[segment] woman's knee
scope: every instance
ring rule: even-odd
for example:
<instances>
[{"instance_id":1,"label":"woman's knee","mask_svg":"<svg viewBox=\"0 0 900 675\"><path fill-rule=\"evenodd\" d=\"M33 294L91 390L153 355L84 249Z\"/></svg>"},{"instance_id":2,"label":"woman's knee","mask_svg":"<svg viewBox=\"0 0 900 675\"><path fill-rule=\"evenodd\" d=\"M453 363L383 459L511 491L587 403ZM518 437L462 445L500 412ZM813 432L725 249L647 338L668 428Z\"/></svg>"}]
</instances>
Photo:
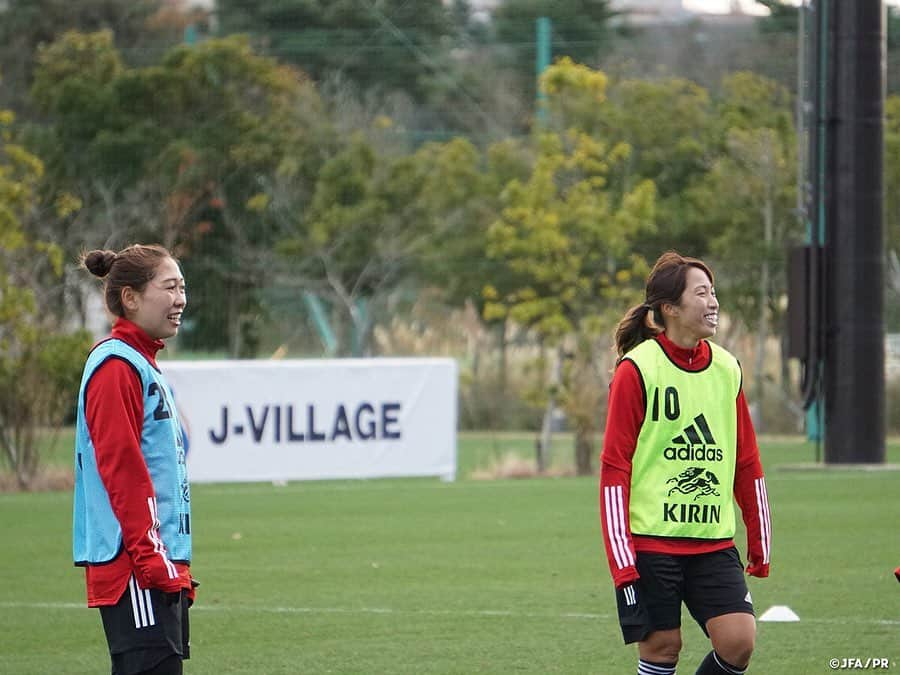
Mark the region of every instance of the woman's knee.
<instances>
[{"instance_id":1,"label":"woman's knee","mask_svg":"<svg viewBox=\"0 0 900 675\"><path fill-rule=\"evenodd\" d=\"M755 646L755 639L751 637L729 640L726 644L715 647L717 653L723 658L730 663L741 668L746 667L750 662Z\"/></svg>"},{"instance_id":2,"label":"woman's knee","mask_svg":"<svg viewBox=\"0 0 900 675\"><path fill-rule=\"evenodd\" d=\"M660 663L677 663L682 646L681 632L677 629L672 630L654 631L643 641L639 643L639 654L642 659Z\"/></svg>"},{"instance_id":3,"label":"woman's knee","mask_svg":"<svg viewBox=\"0 0 900 675\"><path fill-rule=\"evenodd\" d=\"M749 663L755 647L756 630L755 621L751 615L732 615L730 620L719 621L711 620L707 625L713 647L720 656L733 665L743 668Z\"/></svg>"}]
</instances>

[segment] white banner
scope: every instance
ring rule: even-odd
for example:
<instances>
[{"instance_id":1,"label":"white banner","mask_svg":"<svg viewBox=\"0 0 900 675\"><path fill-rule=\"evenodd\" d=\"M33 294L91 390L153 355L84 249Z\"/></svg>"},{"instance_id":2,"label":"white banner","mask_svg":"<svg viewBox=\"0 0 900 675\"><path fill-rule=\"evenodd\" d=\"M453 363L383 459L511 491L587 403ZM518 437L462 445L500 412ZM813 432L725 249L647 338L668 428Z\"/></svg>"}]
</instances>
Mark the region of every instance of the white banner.
<instances>
[{"instance_id":1,"label":"white banner","mask_svg":"<svg viewBox=\"0 0 900 675\"><path fill-rule=\"evenodd\" d=\"M188 471L192 482L218 482L387 477L394 476L439 476L452 481L456 474L457 368L454 359L379 359L159 362L172 388L180 416L188 432Z\"/></svg>"}]
</instances>

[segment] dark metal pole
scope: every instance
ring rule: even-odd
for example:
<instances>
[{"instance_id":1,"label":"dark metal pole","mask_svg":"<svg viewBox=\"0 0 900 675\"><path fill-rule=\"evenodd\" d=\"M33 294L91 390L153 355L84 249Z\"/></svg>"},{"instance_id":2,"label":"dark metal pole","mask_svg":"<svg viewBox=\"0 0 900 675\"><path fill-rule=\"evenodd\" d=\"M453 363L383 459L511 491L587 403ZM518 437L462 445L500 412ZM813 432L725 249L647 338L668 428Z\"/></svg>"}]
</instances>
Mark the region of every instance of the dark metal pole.
<instances>
[{"instance_id":1,"label":"dark metal pole","mask_svg":"<svg viewBox=\"0 0 900 675\"><path fill-rule=\"evenodd\" d=\"M829 61L829 116L826 167L826 283L827 293L824 384L826 421L825 456L826 463L884 463L885 457L884 357L883 285L884 281L883 174L883 124L885 77L885 43L884 8L881 0L828 1L829 16L828 27L831 49Z\"/></svg>"}]
</instances>

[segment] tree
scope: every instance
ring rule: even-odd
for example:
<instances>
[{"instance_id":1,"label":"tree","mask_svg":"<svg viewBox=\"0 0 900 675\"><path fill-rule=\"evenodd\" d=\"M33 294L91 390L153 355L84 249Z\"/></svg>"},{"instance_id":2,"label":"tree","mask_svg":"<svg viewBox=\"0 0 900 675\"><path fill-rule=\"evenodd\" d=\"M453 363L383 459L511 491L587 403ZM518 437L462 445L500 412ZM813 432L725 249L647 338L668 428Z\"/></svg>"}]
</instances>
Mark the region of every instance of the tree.
<instances>
[{"instance_id":1,"label":"tree","mask_svg":"<svg viewBox=\"0 0 900 675\"><path fill-rule=\"evenodd\" d=\"M534 93L536 50L536 20L542 16L551 20L553 53L557 57L567 56L578 62L595 65L611 50L613 33L609 25L610 19L617 14L611 9L609 0L504 0L493 13L492 19L499 44L510 46L510 62L529 84L528 89Z\"/></svg>"},{"instance_id":2,"label":"tree","mask_svg":"<svg viewBox=\"0 0 900 675\"><path fill-rule=\"evenodd\" d=\"M178 29L177 16L202 21L202 13L187 8L178 0L81 0L74 2L67 0L8 0L0 10L0 65L6 77L6 86L0 95L0 105L11 106L21 114L27 112L27 94L30 86L38 47L55 41L66 32L75 31L87 33L107 30L114 36L116 45L126 53L126 61L132 65L143 64L155 59L167 48L181 41L183 32Z\"/></svg>"},{"instance_id":3,"label":"tree","mask_svg":"<svg viewBox=\"0 0 900 675\"><path fill-rule=\"evenodd\" d=\"M90 34L67 32L58 41L41 46L37 53L37 68L31 92L33 106L45 120L61 122L48 130L49 139L39 134L34 140L47 145L39 148L48 159L48 169L70 184L85 176L100 174L103 181L115 181L121 172L126 171L125 179L134 181L141 168L130 156L126 161L120 153L124 148L120 142L113 147L111 131L126 130L131 120L110 118L118 103L115 82L126 70L115 44L113 32L105 30ZM138 138L149 129L137 129L133 137Z\"/></svg>"},{"instance_id":4,"label":"tree","mask_svg":"<svg viewBox=\"0 0 900 675\"><path fill-rule=\"evenodd\" d=\"M43 170L40 160L14 141L11 131L13 116L9 111L0 111L0 256L0 451L12 469L21 488L29 488L36 476L40 463L40 446L36 435L41 427L59 425L75 399L78 387L81 360L89 345L88 336L82 333L68 334L61 332L51 316L43 312L40 304L42 283L48 276L59 276L62 270L61 252L58 246L29 238L25 224L35 211L37 189Z\"/></svg>"},{"instance_id":5,"label":"tree","mask_svg":"<svg viewBox=\"0 0 900 675\"><path fill-rule=\"evenodd\" d=\"M227 350L233 356L254 354L259 342L259 318L263 311L259 290L271 276L274 244L281 235L262 207L266 190L280 178L291 182L298 199L308 194L333 134L314 86L295 70L253 53L247 40L238 37L207 41L195 47L178 47L169 52L160 65L129 69L122 65L109 33L86 35L71 33L41 50L33 97L48 122L35 136L35 143L47 155L51 184L70 187L83 201L82 228L69 230L66 246L75 249L87 240L124 244L136 239L161 241L181 256L192 285L190 317L180 341L190 348Z\"/></svg>"},{"instance_id":6,"label":"tree","mask_svg":"<svg viewBox=\"0 0 900 675\"><path fill-rule=\"evenodd\" d=\"M488 284L502 294L521 283L516 275L504 265L488 258L486 254L488 228L498 217L502 208L501 195L506 185L514 179L527 180L534 152L525 143L513 140L497 142L482 153L467 141L456 139L445 144L433 144L425 157L432 167L428 182L420 197L434 233L434 239L420 257L419 277L423 286L438 289L439 297L451 308L466 307L472 329L468 331L470 369L463 371L462 378L468 378L469 388L463 391L462 405L472 401L475 405L463 410L483 428L496 428L507 420L512 408L522 404L512 398L509 391L508 346L516 338L509 329L514 327L505 315L488 319L484 315L485 301L482 291ZM496 350L496 369L482 368L484 348Z\"/></svg>"},{"instance_id":7,"label":"tree","mask_svg":"<svg viewBox=\"0 0 900 675\"><path fill-rule=\"evenodd\" d=\"M611 141L625 143L632 149L619 174L612 177L613 188L626 188L642 180L652 180L657 190L656 214L659 226L655 233L649 233L637 243L639 252L648 259L655 259L662 251L673 248L695 256L703 256L707 252L708 236L697 224L691 212L694 204L684 196L689 189L706 175L712 158L716 153L716 131L713 125L715 116L708 91L696 84L682 78L668 78L659 80L624 79L611 82L607 101L590 109L589 125Z\"/></svg>"},{"instance_id":8,"label":"tree","mask_svg":"<svg viewBox=\"0 0 900 675\"><path fill-rule=\"evenodd\" d=\"M298 198L311 195L315 177L329 151L334 133L324 116L324 108L313 85L295 70L253 53L246 39L209 40L196 48L181 47L172 51L163 62L160 77L174 82L174 102L167 121L177 134L157 157L166 181L155 192L166 197L165 222L184 251L186 275L207 285L192 311L197 312L193 344L210 348L216 335L228 337L223 345L231 355L254 355L259 345L263 304L259 290L274 278L275 245L283 233L264 208L266 194L279 179L289 181ZM149 100L156 88L157 79L151 71L143 91ZM217 330L217 318L225 316L225 331Z\"/></svg>"},{"instance_id":9,"label":"tree","mask_svg":"<svg viewBox=\"0 0 900 675\"><path fill-rule=\"evenodd\" d=\"M596 373L595 341L608 328L631 282L646 268L642 260L631 255L632 242L640 233L653 228L654 187L650 181L641 182L616 202L604 189L609 171L628 154L625 146L610 147L580 132L573 131L563 136L548 133L539 137L539 153L528 181L512 181L504 190L502 215L488 230L488 257L503 262L523 283L502 296L491 285L485 289L485 317L508 316L515 322L530 327L545 343L558 347L557 367L547 400L548 412L552 412L554 399L561 398L574 418L576 437L576 469L582 475L591 472L593 438L600 409L584 410L585 386L576 387L575 374ZM562 363L566 344L570 343L577 369L565 371Z\"/></svg>"},{"instance_id":10,"label":"tree","mask_svg":"<svg viewBox=\"0 0 900 675\"><path fill-rule=\"evenodd\" d=\"M441 42L453 29L449 11L440 0L426 0L412 3L401 0L268 0L249 3L242 0L220 0L217 7L221 33L248 32L265 52L301 68L319 83L334 73L340 73L363 90L376 88L386 92L397 90L409 93L413 98L421 99L424 79L434 71L436 55L443 49Z\"/></svg>"},{"instance_id":11,"label":"tree","mask_svg":"<svg viewBox=\"0 0 900 675\"><path fill-rule=\"evenodd\" d=\"M798 29L800 8L779 0L755 0L769 10L769 15L756 20L757 28L763 33L784 33L796 35Z\"/></svg>"},{"instance_id":12,"label":"tree","mask_svg":"<svg viewBox=\"0 0 900 675\"><path fill-rule=\"evenodd\" d=\"M654 229L655 188L652 181L642 180L618 194L609 192L609 179L629 157L630 148L622 143L611 145L566 122L567 111L582 109L578 101L592 100L599 104L605 96L606 78L600 73L564 60L550 68L542 80L549 106L563 132L539 131L535 133L536 157L528 179L510 181L503 192L501 216L488 228L488 257L505 265L520 283L502 294L490 285L484 289L486 317L505 316L532 329L542 341L557 348L557 362L546 400L548 413L560 399L569 413L576 430L576 467L579 474L590 473L602 385L598 380L596 342L620 314L621 304L634 297L634 284L646 271L646 262L632 253L635 240ZM567 351L573 355L568 365L564 362ZM545 436L550 417L545 415Z\"/></svg>"},{"instance_id":13,"label":"tree","mask_svg":"<svg viewBox=\"0 0 900 675\"><path fill-rule=\"evenodd\" d=\"M793 128L791 101L787 92L775 83L750 73L736 73L724 82L725 95L718 107L718 124L724 139L723 151L702 183L693 188L691 196L697 205L696 214L704 231L714 232L711 242L711 254L724 274L717 284L729 315L757 333L756 363L753 368L758 427L762 428L761 408L764 397L766 343L772 331L778 332L783 323L784 310L782 300L786 292L786 252L790 244L801 239L801 224L795 213L796 197L795 133ZM787 388L786 373L782 370L782 386Z\"/></svg>"},{"instance_id":14,"label":"tree","mask_svg":"<svg viewBox=\"0 0 900 675\"><path fill-rule=\"evenodd\" d=\"M709 165L719 148L718 129L714 126L715 116L708 91L696 84L680 78L666 78L657 80L611 79L603 72L575 64L564 57L543 78L551 96L546 105L545 127L560 132L573 127L613 145L621 144L629 148L628 154L612 168L607 178L610 193L619 197L642 181L651 180L656 188L656 217L659 227L653 232L646 232L635 244L639 253L647 259L655 259L662 251L673 248L701 257L706 252L708 235L698 228L691 212L695 205L684 197L690 187L706 175ZM552 96L553 92L565 88L566 96Z\"/></svg>"},{"instance_id":15,"label":"tree","mask_svg":"<svg viewBox=\"0 0 900 675\"><path fill-rule=\"evenodd\" d=\"M459 246L459 235L472 230L468 214L478 211L478 163L475 148L463 140L440 144L427 144L412 154L376 154L371 142L361 133L354 134L346 146L325 162L316 183L311 203L301 218L294 218L295 234L280 244L302 286L328 299L351 330L344 333L341 353L369 352L371 332L376 321L384 315L388 299L399 289L415 287L424 278L434 278L426 269L435 259L436 245ZM448 293L457 298L461 290L451 288ZM292 208L281 207L282 213L296 213ZM354 350L349 333L359 340ZM446 270L446 264L436 263Z\"/></svg>"}]
</instances>

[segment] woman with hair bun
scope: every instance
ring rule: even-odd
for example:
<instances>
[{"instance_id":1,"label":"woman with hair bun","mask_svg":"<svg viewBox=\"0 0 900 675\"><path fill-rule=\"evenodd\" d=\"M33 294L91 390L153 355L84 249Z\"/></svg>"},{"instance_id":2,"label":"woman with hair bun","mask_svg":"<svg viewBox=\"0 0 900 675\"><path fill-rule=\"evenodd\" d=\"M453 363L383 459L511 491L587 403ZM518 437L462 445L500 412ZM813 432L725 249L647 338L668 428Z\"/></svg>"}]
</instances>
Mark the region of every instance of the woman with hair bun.
<instances>
[{"instance_id":1,"label":"woman with hair bun","mask_svg":"<svg viewBox=\"0 0 900 675\"><path fill-rule=\"evenodd\" d=\"M106 307L116 318L110 335L92 348L84 367L77 407L73 537L74 564L85 567L88 606L99 608L109 647L113 675L176 675L183 672L182 660L189 658L188 607L193 603L195 582L190 575L191 549L190 495L182 433L172 396L155 359L165 340L177 334L186 304L185 283L177 261L164 247L153 245L132 245L120 251L94 250L82 255L82 265L95 276L102 278Z\"/></svg>"},{"instance_id":2,"label":"woman with hair bun","mask_svg":"<svg viewBox=\"0 0 900 675\"><path fill-rule=\"evenodd\" d=\"M755 434L742 388L741 368L733 355L709 340L716 332L720 313L711 270L704 262L669 251L657 260L647 280L644 302L630 309L617 326L615 337L619 360L610 387L607 422L601 457L600 511L607 556L614 583L621 629L626 643L638 642L638 675L674 675L681 647L681 607L683 602L713 645L697 671L696 675L734 675L746 672L754 648L756 629L751 597L745 581L743 564L735 546L735 499L740 508L748 536L748 575L768 577L771 533L766 487Z\"/></svg>"}]
</instances>

